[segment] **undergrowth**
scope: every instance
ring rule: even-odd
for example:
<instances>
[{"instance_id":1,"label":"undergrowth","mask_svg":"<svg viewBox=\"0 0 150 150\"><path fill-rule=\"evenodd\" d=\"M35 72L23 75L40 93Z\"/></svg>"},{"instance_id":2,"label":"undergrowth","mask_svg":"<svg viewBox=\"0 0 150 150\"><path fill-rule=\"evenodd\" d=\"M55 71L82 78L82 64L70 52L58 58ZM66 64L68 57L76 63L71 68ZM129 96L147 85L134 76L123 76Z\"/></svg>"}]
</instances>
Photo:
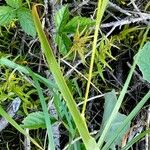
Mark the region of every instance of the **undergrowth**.
<instances>
[{"instance_id":1,"label":"undergrowth","mask_svg":"<svg viewBox=\"0 0 150 150\"><path fill-rule=\"evenodd\" d=\"M0 105L0 149L48 149L52 150L56 149L85 150L106 150L110 149L114 150L121 149L126 150L131 148L136 150L145 149L149 147L148 143L150 131L149 126L149 104L150 92L149 88L150 76L150 62L149 21L149 8L150 4L148 1L140 5L139 1L134 2L120 1L113 2L105 0L93 1L57 1L53 3L45 1L38 1L6 0L0 3ZM21 104L15 102L15 100L21 100ZM10 136L6 135L8 132Z\"/></svg>"}]
</instances>

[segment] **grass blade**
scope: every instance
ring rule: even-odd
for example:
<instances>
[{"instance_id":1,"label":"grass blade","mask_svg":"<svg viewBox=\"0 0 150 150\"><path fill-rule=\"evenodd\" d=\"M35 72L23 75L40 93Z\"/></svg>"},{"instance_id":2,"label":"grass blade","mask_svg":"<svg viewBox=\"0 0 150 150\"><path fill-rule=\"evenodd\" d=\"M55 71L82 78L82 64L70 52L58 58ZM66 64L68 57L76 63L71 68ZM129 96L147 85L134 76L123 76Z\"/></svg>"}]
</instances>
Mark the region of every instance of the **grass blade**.
<instances>
[{"instance_id":1,"label":"grass blade","mask_svg":"<svg viewBox=\"0 0 150 150\"><path fill-rule=\"evenodd\" d=\"M14 62L9 60L9 59L3 57L1 58L0 59L0 64L3 65L4 65L10 68L15 69L27 75L31 75L29 73L29 71L26 67L19 65ZM33 73L38 79L38 80L46 85L51 89L55 89L58 90L58 87L53 82L49 82L51 81L47 79L39 75L40 74Z\"/></svg>"},{"instance_id":2,"label":"grass blade","mask_svg":"<svg viewBox=\"0 0 150 150\"><path fill-rule=\"evenodd\" d=\"M40 85L37 78L31 70L29 70L29 72L32 77L36 87L40 100L41 106L42 104L42 109L43 111L46 124L48 136L49 142L49 146L51 150L55 150L55 147L53 135L51 126L51 122L49 118L49 115L47 105L45 101L45 99L42 92Z\"/></svg>"},{"instance_id":3,"label":"grass blade","mask_svg":"<svg viewBox=\"0 0 150 150\"><path fill-rule=\"evenodd\" d=\"M108 3L108 0L99 0L98 3L98 7L96 20L96 24L94 36L94 39L92 47L92 54L91 59L89 72L88 81L86 89L85 98L82 110L82 116L84 119L84 115L85 113L86 107L88 96L89 91L90 87L91 80L92 78L92 74L94 62L95 52L96 54L96 48L98 36L98 33L101 21L105 10Z\"/></svg>"},{"instance_id":4,"label":"grass blade","mask_svg":"<svg viewBox=\"0 0 150 150\"><path fill-rule=\"evenodd\" d=\"M126 126L128 122L132 120L138 112L140 110L150 97L150 90L142 99L138 104L132 111L124 121L121 126L116 132L116 133L109 142L108 141L102 149L103 150L108 150L111 145L119 135L120 132L121 134L121 132L125 126Z\"/></svg>"},{"instance_id":5,"label":"grass blade","mask_svg":"<svg viewBox=\"0 0 150 150\"><path fill-rule=\"evenodd\" d=\"M2 117L3 117L13 126L21 133L31 140L31 142L35 145L40 149L43 150L43 148L32 138L27 134L25 130L20 127L20 125L19 125L15 122L16 121L12 119L5 111L1 106L0 104L0 115L2 115Z\"/></svg>"},{"instance_id":6,"label":"grass blade","mask_svg":"<svg viewBox=\"0 0 150 150\"><path fill-rule=\"evenodd\" d=\"M150 129L149 129L145 131L140 134L134 138L128 143L126 143L128 144L121 149L123 150L127 150L134 144L141 139L147 134L150 134Z\"/></svg>"},{"instance_id":7,"label":"grass blade","mask_svg":"<svg viewBox=\"0 0 150 150\"><path fill-rule=\"evenodd\" d=\"M94 148L94 150L98 150L98 147L94 139L94 138L91 137L87 128L87 126L83 120L78 109L76 104L70 91L66 83L59 66L53 54L53 51L50 45L42 28L40 20L37 12L36 5L34 5L32 9L32 12L33 18L36 28L43 52L46 58L49 68L51 71L58 86L64 99L73 118L77 128L87 149L90 150Z\"/></svg>"},{"instance_id":8,"label":"grass blade","mask_svg":"<svg viewBox=\"0 0 150 150\"><path fill-rule=\"evenodd\" d=\"M138 53L138 54L135 60L134 61L130 71L127 78L122 90L118 98L116 105L113 110L107 122L106 126L105 126L103 131L98 141L98 144L100 148L101 148L103 144L108 131L110 127L112 122L116 116L118 111L120 107L124 97L127 91L130 81L136 66L138 58L139 58L139 52ZM146 39L148 32L150 28L150 27L149 25L143 37L142 43L141 44L139 50L140 51L142 48Z\"/></svg>"}]
</instances>

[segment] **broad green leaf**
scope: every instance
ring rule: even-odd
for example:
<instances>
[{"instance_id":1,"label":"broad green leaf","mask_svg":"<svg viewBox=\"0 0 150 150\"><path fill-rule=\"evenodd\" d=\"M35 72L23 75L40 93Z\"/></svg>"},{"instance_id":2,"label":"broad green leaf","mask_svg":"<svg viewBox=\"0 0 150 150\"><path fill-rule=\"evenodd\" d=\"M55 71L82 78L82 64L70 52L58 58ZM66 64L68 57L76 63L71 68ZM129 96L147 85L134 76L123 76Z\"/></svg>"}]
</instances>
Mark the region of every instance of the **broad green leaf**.
<instances>
[{"instance_id":1,"label":"broad green leaf","mask_svg":"<svg viewBox=\"0 0 150 150\"><path fill-rule=\"evenodd\" d=\"M56 35L55 40L58 46L59 52L64 56L68 53L71 47L72 43L70 39L69 40L68 36L62 33L62 34L59 35L59 34Z\"/></svg>"},{"instance_id":2,"label":"broad green leaf","mask_svg":"<svg viewBox=\"0 0 150 150\"><path fill-rule=\"evenodd\" d=\"M150 84L150 42L147 42L144 46L139 52L139 56L137 61L137 65L138 65L143 75L143 78L149 82Z\"/></svg>"},{"instance_id":3,"label":"broad green leaf","mask_svg":"<svg viewBox=\"0 0 150 150\"><path fill-rule=\"evenodd\" d=\"M103 118L101 131L102 131L104 127L107 123L108 119L112 112L112 111L114 108L116 104L117 100L117 99L114 89L113 91L105 94L105 100L104 109L104 113ZM121 126L123 122L127 117L127 116L122 114L118 112L117 115L113 121L108 132L106 137L105 142L107 142L111 139L114 134L116 134L116 130ZM126 133L130 126L130 121L126 126L121 132L119 136L114 142L111 146L112 150L113 148L114 150L116 145L120 145L121 144L121 140L124 134Z\"/></svg>"},{"instance_id":4,"label":"broad green leaf","mask_svg":"<svg viewBox=\"0 0 150 150\"><path fill-rule=\"evenodd\" d=\"M21 122L23 123L22 127L32 129L39 129L40 128L45 129L46 127L45 118L44 117L44 113L39 111L37 112L30 113L26 118L23 118L25 119ZM53 123L57 120L56 119L50 117L52 123Z\"/></svg>"},{"instance_id":5,"label":"broad green leaf","mask_svg":"<svg viewBox=\"0 0 150 150\"><path fill-rule=\"evenodd\" d=\"M56 12L55 18L55 22L56 30L57 32L61 32L62 28L63 29L67 22L69 18L69 11L67 6L68 5L64 6Z\"/></svg>"},{"instance_id":6,"label":"broad green leaf","mask_svg":"<svg viewBox=\"0 0 150 150\"><path fill-rule=\"evenodd\" d=\"M120 113L117 113L117 115L115 119L112 123L107 135L105 141L107 142L111 139L114 134L116 134L117 129L121 126L123 122L127 117L127 116ZM113 148L114 150L117 145L120 146L121 144L122 138L128 130L130 127L130 121L127 126L122 130L119 136L114 142L111 146L112 150Z\"/></svg>"},{"instance_id":7,"label":"broad green leaf","mask_svg":"<svg viewBox=\"0 0 150 150\"><path fill-rule=\"evenodd\" d=\"M18 19L22 28L27 34L32 36L33 37L37 36L36 35L36 30L34 25L32 16L30 10L25 8L20 8L17 12Z\"/></svg>"},{"instance_id":8,"label":"broad green leaf","mask_svg":"<svg viewBox=\"0 0 150 150\"><path fill-rule=\"evenodd\" d=\"M95 25L95 21L85 17L77 16L75 17L69 21L63 29L63 33L64 32L72 33L73 31L73 33L76 32L76 31L79 25L79 28L81 31L87 27L87 28L91 26L94 26Z\"/></svg>"},{"instance_id":9,"label":"broad green leaf","mask_svg":"<svg viewBox=\"0 0 150 150\"><path fill-rule=\"evenodd\" d=\"M62 37L58 34L57 34L55 38L55 42L57 43L59 51L63 56L67 54L67 49L63 41Z\"/></svg>"},{"instance_id":10,"label":"broad green leaf","mask_svg":"<svg viewBox=\"0 0 150 150\"><path fill-rule=\"evenodd\" d=\"M136 115L141 109L145 103L149 100L150 96L150 89L147 93L142 99L130 113L123 122L121 126L120 124L120 126L116 131L116 132L111 138L105 145L102 149L103 150L108 150L109 148L114 142L118 136L119 135L120 137L120 132L121 134L124 129L128 124Z\"/></svg>"},{"instance_id":11,"label":"broad green leaf","mask_svg":"<svg viewBox=\"0 0 150 150\"><path fill-rule=\"evenodd\" d=\"M104 111L103 118L103 123L101 123L105 125L106 122L107 124L107 121L110 115L111 114L114 107L116 103L117 99L115 92L115 90L110 91L112 92L106 93L104 97L105 97Z\"/></svg>"},{"instance_id":12,"label":"broad green leaf","mask_svg":"<svg viewBox=\"0 0 150 150\"><path fill-rule=\"evenodd\" d=\"M18 8L22 6L22 0L5 0L8 5L14 8Z\"/></svg>"},{"instance_id":13,"label":"broad green leaf","mask_svg":"<svg viewBox=\"0 0 150 150\"><path fill-rule=\"evenodd\" d=\"M16 11L12 8L8 6L0 6L0 26L3 26L9 24L14 18L15 20L16 15Z\"/></svg>"}]
</instances>

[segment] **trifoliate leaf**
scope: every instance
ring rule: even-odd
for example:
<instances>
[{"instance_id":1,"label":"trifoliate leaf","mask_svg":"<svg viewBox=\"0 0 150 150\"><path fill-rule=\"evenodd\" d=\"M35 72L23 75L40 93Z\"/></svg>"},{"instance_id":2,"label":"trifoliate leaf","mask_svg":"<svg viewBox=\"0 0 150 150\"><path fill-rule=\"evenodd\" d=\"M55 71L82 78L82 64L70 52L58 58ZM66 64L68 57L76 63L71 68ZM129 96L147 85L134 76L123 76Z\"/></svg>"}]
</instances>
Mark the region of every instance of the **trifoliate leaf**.
<instances>
[{"instance_id":1,"label":"trifoliate leaf","mask_svg":"<svg viewBox=\"0 0 150 150\"><path fill-rule=\"evenodd\" d=\"M138 54L139 56L137 62L137 66L138 64L139 68L141 71L143 75L143 78L149 82L150 84L150 42L147 42L144 46L139 52ZM134 57L135 60L137 55Z\"/></svg>"},{"instance_id":2,"label":"trifoliate leaf","mask_svg":"<svg viewBox=\"0 0 150 150\"><path fill-rule=\"evenodd\" d=\"M33 129L44 128L42 129L46 128L45 118L44 117L44 113L39 111L40 112L35 112L30 114L25 118L24 119L22 122L23 122L23 125L20 125L25 128ZM51 120L52 125L55 121L56 123L56 119L55 119L51 117L50 120L51 118Z\"/></svg>"},{"instance_id":3,"label":"trifoliate leaf","mask_svg":"<svg viewBox=\"0 0 150 150\"><path fill-rule=\"evenodd\" d=\"M116 104L117 100L117 99L114 89L113 91L105 94L105 100L104 109L104 113L102 123L102 125L101 132L106 124ZM109 141L116 132L117 129L121 126L123 122L126 118L127 116L118 112L116 117L111 124L111 125L106 137L105 142ZM119 136L114 142L111 147L111 149L112 149L116 148L114 147L121 144L121 141L124 134L126 133L130 126L130 121L121 132Z\"/></svg>"},{"instance_id":4,"label":"trifoliate leaf","mask_svg":"<svg viewBox=\"0 0 150 150\"><path fill-rule=\"evenodd\" d=\"M20 8L17 12L18 19L22 28L27 34L32 36L33 37L37 36L36 35L36 31L32 17L30 10L25 8Z\"/></svg>"},{"instance_id":5,"label":"trifoliate leaf","mask_svg":"<svg viewBox=\"0 0 150 150\"><path fill-rule=\"evenodd\" d=\"M22 0L5 0L8 5L14 8L18 8L22 6Z\"/></svg>"},{"instance_id":6,"label":"trifoliate leaf","mask_svg":"<svg viewBox=\"0 0 150 150\"><path fill-rule=\"evenodd\" d=\"M8 25L14 18L15 20L16 15L16 11L12 8L8 6L0 6L0 26Z\"/></svg>"},{"instance_id":7,"label":"trifoliate leaf","mask_svg":"<svg viewBox=\"0 0 150 150\"><path fill-rule=\"evenodd\" d=\"M79 28L81 31L87 27L87 28L91 26L95 25L95 21L85 17L77 16L75 17L69 21L63 29L63 32L68 32L69 33L73 32L74 33L77 29L79 25Z\"/></svg>"},{"instance_id":8,"label":"trifoliate leaf","mask_svg":"<svg viewBox=\"0 0 150 150\"><path fill-rule=\"evenodd\" d=\"M64 6L56 12L55 18L55 22L56 30L57 32L61 32L62 28L63 29L67 22L69 18L69 11L67 6L68 5Z\"/></svg>"}]
</instances>

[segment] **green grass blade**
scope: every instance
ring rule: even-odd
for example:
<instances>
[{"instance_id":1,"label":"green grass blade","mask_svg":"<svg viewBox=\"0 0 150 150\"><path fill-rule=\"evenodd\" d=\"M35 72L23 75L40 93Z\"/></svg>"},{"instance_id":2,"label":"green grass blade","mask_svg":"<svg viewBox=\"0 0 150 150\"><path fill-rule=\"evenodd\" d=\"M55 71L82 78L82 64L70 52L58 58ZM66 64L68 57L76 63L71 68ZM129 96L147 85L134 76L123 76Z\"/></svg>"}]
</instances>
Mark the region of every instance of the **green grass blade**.
<instances>
[{"instance_id":1,"label":"green grass blade","mask_svg":"<svg viewBox=\"0 0 150 150\"><path fill-rule=\"evenodd\" d=\"M58 86L64 99L73 118L77 128L87 149L90 150L94 148L94 150L98 150L98 147L94 139L90 135L86 125L81 116L76 104L70 91L67 85L63 76L60 68L53 54L53 51L50 45L42 28L40 20L37 11L36 6L37 5L33 6L32 12L33 18L38 35L41 45L42 49L47 61L49 68L51 71Z\"/></svg>"},{"instance_id":2,"label":"green grass blade","mask_svg":"<svg viewBox=\"0 0 150 150\"><path fill-rule=\"evenodd\" d=\"M130 82L132 76L136 66L138 58L139 58L139 55L137 55L136 59L134 61L128 76L121 92L119 96L116 104L107 122L106 126L105 126L103 131L98 141L98 144L100 148L101 148L103 144L108 131L110 127L112 122L116 116L119 109L126 93ZM147 36L150 26L149 26L146 31L143 37L142 43L141 44L139 50L141 50L143 46Z\"/></svg>"},{"instance_id":3,"label":"green grass blade","mask_svg":"<svg viewBox=\"0 0 150 150\"><path fill-rule=\"evenodd\" d=\"M109 142L108 141L102 149L103 150L108 150L111 145L119 135L120 132L121 134L121 132L125 126L126 126L128 122L132 120L139 111L147 101L150 97L150 90L142 99L138 104L132 111L124 121L118 130L117 132L116 130L116 133Z\"/></svg>"},{"instance_id":4,"label":"green grass blade","mask_svg":"<svg viewBox=\"0 0 150 150\"><path fill-rule=\"evenodd\" d=\"M8 112L4 112L6 111L0 106L0 115L3 117L13 126L21 133L30 139L32 143L38 147L39 149L43 150L43 148L32 138L27 134L25 130L20 127L20 125L19 125L15 122L16 121L12 119L7 113Z\"/></svg>"},{"instance_id":5,"label":"green grass blade","mask_svg":"<svg viewBox=\"0 0 150 150\"><path fill-rule=\"evenodd\" d=\"M49 118L49 115L47 105L45 101L45 99L42 92L40 85L37 78L31 70L29 70L29 72L32 77L36 87L40 100L41 106L42 104L42 109L43 111L46 124L47 130L48 135L49 143L50 150L55 150L55 147L53 135L51 126L51 122Z\"/></svg>"},{"instance_id":6,"label":"green grass blade","mask_svg":"<svg viewBox=\"0 0 150 150\"><path fill-rule=\"evenodd\" d=\"M9 60L9 59L3 57L1 58L0 59L0 64L3 65L4 65L10 68L15 69L27 75L30 75L28 69L26 67L19 65L14 62ZM48 86L49 88L58 90L58 87L53 82L49 82L51 81L43 77L38 74L34 73L34 74L38 79L38 80Z\"/></svg>"},{"instance_id":7,"label":"green grass blade","mask_svg":"<svg viewBox=\"0 0 150 150\"><path fill-rule=\"evenodd\" d=\"M128 143L126 143L128 144L124 146L121 150L127 150L134 144L141 139L147 134L150 134L150 129L149 129L145 131L140 134L134 138Z\"/></svg>"},{"instance_id":8,"label":"green grass blade","mask_svg":"<svg viewBox=\"0 0 150 150\"><path fill-rule=\"evenodd\" d=\"M91 80L92 78L92 74L94 62L95 52L96 54L96 48L98 36L98 33L101 21L105 10L108 3L108 0L99 0L98 3L98 7L96 20L96 24L94 36L94 39L92 47L92 54L91 59L89 72L88 81L86 89L85 97L83 106L82 111L82 115L84 119L84 115L85 113L86 107L88 96L89 91L90 87Z\"/></svg>"}]
</instances>

